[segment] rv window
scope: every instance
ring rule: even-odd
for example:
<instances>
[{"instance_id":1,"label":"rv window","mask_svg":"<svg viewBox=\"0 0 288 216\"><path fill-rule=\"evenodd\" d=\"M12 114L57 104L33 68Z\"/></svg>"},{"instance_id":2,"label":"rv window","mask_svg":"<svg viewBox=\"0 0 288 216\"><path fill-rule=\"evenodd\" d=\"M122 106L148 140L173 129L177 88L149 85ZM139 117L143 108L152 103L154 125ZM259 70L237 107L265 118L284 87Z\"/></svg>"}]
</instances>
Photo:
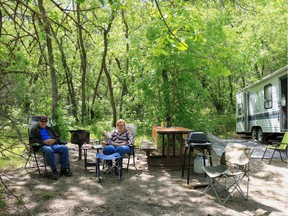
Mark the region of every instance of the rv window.
<instances>
[{"instance_id":1,"label":"rv window","mask_svg":"<svg viewBox=\"0 0 288 216\"><path fill-rule=\"evenodd\" d=\"M264 86L264 108L267 109L272 108L272 84L271 84Z\"/></svg>"},{"instance_id":2,"label":"rv window","mask_svg":"<svg viewBox=\"0 0 288 216\"><path fill-rule=\"evenodd\" d=\"M241 115L242 113L241 104L238 104L238 115Z\"/></svg>"}]
</instances>

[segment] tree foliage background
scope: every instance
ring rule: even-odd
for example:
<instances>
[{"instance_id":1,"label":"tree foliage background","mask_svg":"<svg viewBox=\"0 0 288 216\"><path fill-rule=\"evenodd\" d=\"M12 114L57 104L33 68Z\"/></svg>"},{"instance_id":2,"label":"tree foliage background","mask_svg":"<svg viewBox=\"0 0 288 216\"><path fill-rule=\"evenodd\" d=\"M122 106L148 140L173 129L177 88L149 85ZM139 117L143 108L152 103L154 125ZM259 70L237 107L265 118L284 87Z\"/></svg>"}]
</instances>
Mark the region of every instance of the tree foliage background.
<instances>
[{"instance_id":1,"label":"tree foliage background","mask_svg":"<svg viewBox=\"0 0 288 216\"><path fill-rule=\"evenodd\" d=\"M119 117L138 124L140 132L146 131L148 135L152 125L165 121L168 126L178 125L196 130L202 130L214 133L227 133L233 131L234 125L235 93L240 89L271 73L287 64L287 5L284 0L153 0L0 0L0 93L1 97L0 106L1 155L4 159L10 155L8 151L13 145L16 149L27 142L27 116L43 114L51 116L55 126L64 138L68 137L68 129L78 127L90 128L98 136L104 130L113 126Z\"/></svg>"}]
</instances>

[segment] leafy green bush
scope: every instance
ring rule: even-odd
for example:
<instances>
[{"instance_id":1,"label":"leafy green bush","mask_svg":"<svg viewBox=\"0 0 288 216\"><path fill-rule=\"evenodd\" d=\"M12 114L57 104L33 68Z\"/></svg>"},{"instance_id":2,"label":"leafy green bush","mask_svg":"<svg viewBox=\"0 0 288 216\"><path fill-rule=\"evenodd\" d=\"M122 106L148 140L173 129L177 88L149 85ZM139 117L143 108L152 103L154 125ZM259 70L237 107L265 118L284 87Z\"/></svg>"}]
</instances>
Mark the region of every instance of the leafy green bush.
<instances>
[{"instance_id":1,"label":"leafy green bush","mask_svg":"<svg viewBox=\"0 0 288 216\"><path fill-rule=\"evenodd\" d=\"M90 129L95 136L96 139L100 140L104 140L108 137L104 136L106 135L106 132L110 132L113 128L110 121L101 121L91 125Z\"/></svg>"}]
</instances>

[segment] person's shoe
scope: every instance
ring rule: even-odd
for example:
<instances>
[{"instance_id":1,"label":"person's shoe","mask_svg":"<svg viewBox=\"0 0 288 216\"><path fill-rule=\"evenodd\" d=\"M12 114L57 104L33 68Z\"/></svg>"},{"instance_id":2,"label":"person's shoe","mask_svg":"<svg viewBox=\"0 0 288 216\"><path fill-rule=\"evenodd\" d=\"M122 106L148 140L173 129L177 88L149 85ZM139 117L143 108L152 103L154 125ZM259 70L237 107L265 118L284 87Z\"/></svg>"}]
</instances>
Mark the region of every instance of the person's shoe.
<instances>
[{"instance_id":1,"label":"person's shoe","mask_svg":"<svg viewBox=\"0 0 288 216\"><path fill-rule=\"evenodd\" d=\"M53 171L52 174L51 178L55 180L57 180L59 177L59 175L57 171Z\"/></svg>"},{"instance_id":2,"label":"person's shoe","mask_svg":"<svg viewBox=\"0 0 288 216\"><path fill-rule=\"evenodd\" d=\"M73 173L68 169L63 169L60 171L60 175L63 175L67 177L73 176Z\"/></svg>"}]
</instances>

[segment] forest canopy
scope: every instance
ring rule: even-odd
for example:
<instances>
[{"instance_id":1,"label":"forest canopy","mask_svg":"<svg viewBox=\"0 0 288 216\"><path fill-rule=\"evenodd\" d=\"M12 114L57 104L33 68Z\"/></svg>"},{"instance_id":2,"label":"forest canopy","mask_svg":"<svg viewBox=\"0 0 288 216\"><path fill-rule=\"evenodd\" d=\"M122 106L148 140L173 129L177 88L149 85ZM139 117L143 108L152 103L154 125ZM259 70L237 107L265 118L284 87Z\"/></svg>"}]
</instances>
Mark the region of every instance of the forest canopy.
<instances>
[{"instance_id":1,"label":"forest canopy","mask_svg":"<svg viewBox=\"0 0 288 216\"><path fill-rule=\"evenodd\" d=\"M21 141L23 137L27 137L27 116L43 114L51 117L63 136L67 136L67 129L74 125L91 126L96 131L106 126L100 122L108 122L109 126L114 126L117 119L123 118L130 122L137 122L148 129L164 120L168 126L179 125L193 129L216 132L234 129L235 93L240 89L279 69L287 64L287 5L284 0L155 0L26 0L1 0L0 5L0 76L1 100L0 105L1 135L13 130L13 137Z\"/></svg>"}]
</instances>

